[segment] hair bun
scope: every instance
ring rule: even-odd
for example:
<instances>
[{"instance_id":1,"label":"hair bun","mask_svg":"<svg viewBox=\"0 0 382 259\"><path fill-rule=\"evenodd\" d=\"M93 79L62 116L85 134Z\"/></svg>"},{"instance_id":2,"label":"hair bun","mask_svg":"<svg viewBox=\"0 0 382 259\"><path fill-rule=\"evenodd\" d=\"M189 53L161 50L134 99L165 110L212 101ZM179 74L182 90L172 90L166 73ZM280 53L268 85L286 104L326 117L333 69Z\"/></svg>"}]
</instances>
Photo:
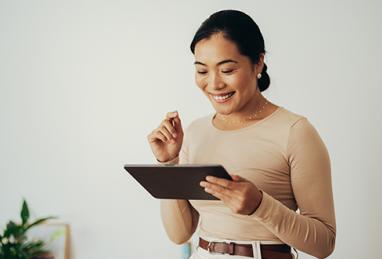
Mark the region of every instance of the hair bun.
<instances>
[{"instance_id":1,"label":"hair bun","mask_svg":"<svg viewBox=\"0 0 382 259\"><path fill-rule=\"evenodd\" d=\"M270 78L267 72L267 66L264 62L264 66L263 69L261 73L261 77L262 78L258 79L258 84L259 90L262 92L269 88L270 82Z\"/></svg>"}]
</instances>

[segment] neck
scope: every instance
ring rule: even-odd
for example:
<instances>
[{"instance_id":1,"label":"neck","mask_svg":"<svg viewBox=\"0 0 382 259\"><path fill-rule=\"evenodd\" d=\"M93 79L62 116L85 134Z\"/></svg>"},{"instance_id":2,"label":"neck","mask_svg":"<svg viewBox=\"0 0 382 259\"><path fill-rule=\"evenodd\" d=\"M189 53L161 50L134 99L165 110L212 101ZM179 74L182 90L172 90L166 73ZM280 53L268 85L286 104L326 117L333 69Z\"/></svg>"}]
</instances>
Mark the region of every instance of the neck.
<instances>
[{"instance_id":1,"label":"neck","mask_svg":"<svg viewBox=\"0 0 382 259\"><path fill-rule=\"evenodd\" d=\"M257 90L255 96L245 105L239 110L234 112L227 115L219 114L217 114L217 118L223 121L230 122L242 123L255 120L261 119L264 113L264 111L269 104L265 97Z\"/></svg>"}]
</instances>

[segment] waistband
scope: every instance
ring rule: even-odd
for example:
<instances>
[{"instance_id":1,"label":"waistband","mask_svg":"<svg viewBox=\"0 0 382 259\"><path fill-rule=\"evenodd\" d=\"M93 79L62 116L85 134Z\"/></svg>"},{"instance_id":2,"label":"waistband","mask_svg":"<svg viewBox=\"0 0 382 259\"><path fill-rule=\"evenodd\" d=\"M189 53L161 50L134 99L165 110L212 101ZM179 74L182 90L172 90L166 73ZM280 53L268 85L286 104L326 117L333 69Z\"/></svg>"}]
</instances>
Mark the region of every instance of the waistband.
<instances>
[{"instance_id":1,"label":"waistband","mask_svg":"<svg viewBox=\"0 0 382 259\"><path fill-rule=\"evenodd\" d=\"M291 247L288 245L280 241L268 240L238 240L224 239L204 236L200 236L199 241L199 245L203 250L200 252L205 253L212 254L216 253L234 255L238 255L250 257L258 259L262 259L262 256L266 257L269 252L273 253L276 252L281 253L285 255L285 253L291 253Z\"/></svg>"},{"instance_id":2,"label":"waistband","mask_svg":"<svg viewBox=\"0 0 382 259\"><path fill-rule=\"evenodd\" d=\"M207 236L203 235L199 235L199 237L200 237L207 241L212 242L228 242L226 243L234 242L238 244L252 244L253 242L257 242L261 244L285 244L285 243L281 241L269 240L240 240L224 239L212 237Z\"/></svg>"}]
</instances>

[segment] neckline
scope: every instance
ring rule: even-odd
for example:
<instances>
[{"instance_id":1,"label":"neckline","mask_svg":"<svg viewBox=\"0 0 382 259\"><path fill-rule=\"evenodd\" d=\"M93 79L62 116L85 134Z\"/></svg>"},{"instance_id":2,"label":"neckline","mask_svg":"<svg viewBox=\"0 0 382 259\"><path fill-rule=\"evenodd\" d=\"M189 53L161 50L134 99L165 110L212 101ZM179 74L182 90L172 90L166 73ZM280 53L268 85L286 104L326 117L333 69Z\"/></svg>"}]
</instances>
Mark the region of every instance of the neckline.
<instances>
[{"instance_id":1,"label":"neckline","mask_svg":"<svg viewBox=\"0 0 382 259\"><path fill-rule=\"evenodd\" d=\"M226 134L233 133L241 132L256 127L261 124L273 117L276 114L280 112L283 108L282 106L278 106L278 108L276 109L270 114L262 119L247 126L241 128L230 130L223 130L216 127L215 126L213 123L213 119L216 114L217 113L214 113L210 114L209 119L209 124L215 131Z\"/></svg>"}]
</instances>

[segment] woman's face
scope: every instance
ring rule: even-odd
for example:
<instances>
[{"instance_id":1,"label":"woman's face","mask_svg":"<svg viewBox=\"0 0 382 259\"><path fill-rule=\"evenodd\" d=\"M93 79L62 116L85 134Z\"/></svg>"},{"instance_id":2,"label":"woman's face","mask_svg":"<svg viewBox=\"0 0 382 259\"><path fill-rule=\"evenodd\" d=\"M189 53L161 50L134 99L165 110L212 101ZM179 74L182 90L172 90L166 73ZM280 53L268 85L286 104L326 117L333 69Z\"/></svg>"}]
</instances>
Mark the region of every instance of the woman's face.
<instances>
[{"instance_id":1,"label":"woman's face","mask_svg":"<svg viewBox=\"0 0 382 259\"><path fill-rule=\"evenodd\" d=\"M256 102L257 80L257 75L262 69L263 55L258 65L254 66L249 58L240 54L236 44L229 40L225 39L221 33L213 34L209 39L204 39L198 42L195 47L195 64L196 68L195 75L195 81L198 86L206 95L218 113L226 115L243 111L252 105L251 103Z\"/></svg>"}]
</instances>

